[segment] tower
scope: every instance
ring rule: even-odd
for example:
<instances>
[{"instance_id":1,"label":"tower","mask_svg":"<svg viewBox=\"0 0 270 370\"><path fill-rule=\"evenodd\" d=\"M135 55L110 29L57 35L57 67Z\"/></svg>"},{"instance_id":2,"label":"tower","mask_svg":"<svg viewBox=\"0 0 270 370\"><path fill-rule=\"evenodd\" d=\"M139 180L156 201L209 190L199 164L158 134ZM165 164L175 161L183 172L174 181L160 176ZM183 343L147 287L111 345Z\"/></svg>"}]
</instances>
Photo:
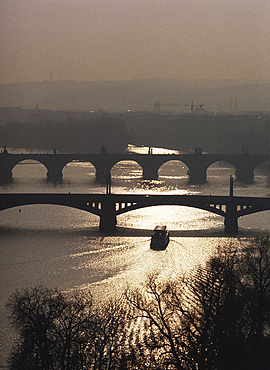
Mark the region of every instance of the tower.
<instances>
[{"instance_id":1,"label":"tower","mask_svg":"<svg viewBox=\"0 0 270 370\"><path fill-rule=\"evenodd\" d=\"M153 111L156 113L160 113L161 109L161 105L159 99L157 102L155 99L155 102L153 106Z\"/></svg>"}]
</instances>

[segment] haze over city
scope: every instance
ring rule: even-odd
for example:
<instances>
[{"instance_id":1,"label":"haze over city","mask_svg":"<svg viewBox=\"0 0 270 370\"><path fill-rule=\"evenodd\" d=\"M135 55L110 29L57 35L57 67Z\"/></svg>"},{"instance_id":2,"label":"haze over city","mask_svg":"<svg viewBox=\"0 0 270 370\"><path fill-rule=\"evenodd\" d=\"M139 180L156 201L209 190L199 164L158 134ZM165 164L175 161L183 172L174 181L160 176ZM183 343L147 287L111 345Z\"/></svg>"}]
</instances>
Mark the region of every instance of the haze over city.
<instances>
[{"instance_id":1,"label":"haze over city","mask_svg":"<svg viewBox=\"0 0 270 370\"><path fill-rule=\"evenodd\" d=\"M101 369L188 370L192 369L269 370L270 356L270 79L270 0L0 0L0 268L1 274L0 319L0 369L24 370L47 369Z\"/></svg>"},{"instance_id":2,"label":"haze over city","mask_svg":"<svg viewBox=\"0 0 270 370\"><path fill-rule=\"evenodd\" d=\"M270 81L270 47L269 43L270 27L269 17L270 13L270 0L135 0L114 0L66 0L2 0L0 6L1 28L1 58L0 83L28 82L50 80L74 80L78 81L143 79L158 78L215 80L229 79Z\"/></svg>"}]
</instances>

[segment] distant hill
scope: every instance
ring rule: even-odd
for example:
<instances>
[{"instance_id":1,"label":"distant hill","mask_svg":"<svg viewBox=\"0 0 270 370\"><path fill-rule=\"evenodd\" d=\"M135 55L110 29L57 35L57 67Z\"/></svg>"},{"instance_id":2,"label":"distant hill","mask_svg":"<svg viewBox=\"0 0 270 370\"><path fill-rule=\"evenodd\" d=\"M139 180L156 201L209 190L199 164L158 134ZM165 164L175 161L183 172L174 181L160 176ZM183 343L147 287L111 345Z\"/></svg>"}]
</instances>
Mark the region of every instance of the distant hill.
<instances>
[{"instance_id":1,"label":"distant hill","mask_svg":"<svg viewBox=\"0 0 270 370\"><path fill-rule=\"evenodd\" d=\"M0 107L15 106L26 108L35 108L37 103L41 109L77 111L81 110L86 111L103 109L112 112L120 112L130 109L136 111L152 111L155 100L160 100L162 110L169 110L177 112L183 112L184 106L171 105L167 106L162 104L188 104L193 100L194 104L203 104L206 111L232 113L254 111L270 112L270 82L244 81L199 81L164 79L152 79L148 80L110 81L99 81L81 82L71 81L35 82L4 84L0 85Z\"/></svg>"}]
</instances>

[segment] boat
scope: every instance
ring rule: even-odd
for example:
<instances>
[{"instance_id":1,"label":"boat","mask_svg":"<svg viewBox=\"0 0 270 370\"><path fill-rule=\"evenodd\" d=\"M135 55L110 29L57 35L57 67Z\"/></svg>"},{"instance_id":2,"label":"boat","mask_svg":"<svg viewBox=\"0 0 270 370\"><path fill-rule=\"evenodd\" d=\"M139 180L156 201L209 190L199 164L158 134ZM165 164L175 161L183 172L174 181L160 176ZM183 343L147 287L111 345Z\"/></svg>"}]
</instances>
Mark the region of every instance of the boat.
<instances>
[{"instance_id":1,"label":"boat","mask_svg":"<svg viewBox=\"0 0 270 370\"><path fill-rule=\"evenodd\" d=\"M169 242L169 231L168 231L166 226L161 225L157 225L154 230L153 234L151 238L150 248L156 250L165 250Z\"/></svg>"}]
</instances>

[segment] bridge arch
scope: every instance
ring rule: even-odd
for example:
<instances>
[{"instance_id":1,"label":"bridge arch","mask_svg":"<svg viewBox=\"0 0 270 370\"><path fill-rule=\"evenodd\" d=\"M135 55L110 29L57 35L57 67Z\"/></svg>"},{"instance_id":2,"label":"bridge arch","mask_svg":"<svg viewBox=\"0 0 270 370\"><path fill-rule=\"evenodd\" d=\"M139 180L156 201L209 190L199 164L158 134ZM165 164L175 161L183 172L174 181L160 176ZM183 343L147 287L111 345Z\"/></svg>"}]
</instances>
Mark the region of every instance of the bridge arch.
<instances>
[{"instance_id":1,"label":"bridge arch","mask_svg":"<svg viewBox=\"0 0 270 370\"><path fill-rule=\"evenodd\" d=\"M123 159L113 164L110 171L111 175L112 178L125 179L142 178L143 176L143 169L141 165L138 161L130 159Z\"/></svg>"},{"instance_id":2,"label":"bridge arch","mask_svg":"<svg viewBox=\"0 0 270 370\"><path fill-rule=\"evenodd\" d=\"M31 180L34 178L42 178L42 179L46 178L46 176L48 172L48 168L45 163L36 159L37 158L33 158L29 157L31 158L24 159L15 163L14 164L11 168L11 172L12 176L13 179L24 178Z\"/></svg>"},{"instance_id":3,"label":"bridge arch","mask_svg":"<svg viewBox=\"0 0 270 370\"><path fill-rule=\"evenodd\" d=\"M65 164L62 170L63 178L63 182L66 183L74 183L78 182L82 185L84 185L87 181L87 183L95 181L96 169L95 165L92 162L88 161L83 161L77 160L75 159Z\"/></svg>"},{"instance_id":4,"label":"bridge arch","mask_svg":"<svg viewBox=\"0 0 270 370\"><path fill-rule=\"evenodd\" d=\"M169 160L165 162L159 167L158 172L158 176L159 178L172 179L188 179L188 173L189 169L187 165L183 162L179 160L175 159L171 160Z\"/></svg>"},{"instance_id":5,"label":"bridge arch","mask_svg":"<svg viewBox=\"0 0 270 370\"><path fill-rule=\"evenodd\" d=\"M213 182L219 181L219 183L221 179L228 180L230 177L230 175L234 176L235 174L236 168L234 164L229 161L225 160L218 160L214 162L213 162L207 167L206 172L208 181Z\"/></svg>"},{"instance_id":6,"label":"bridge arch","mask_svg":"<svg viewBox=\"0 0 270 370\"><path fill-rule=\"evenodd\" d=\"M270 187L270 160L268 161L267 161L257 164L254 169L254 179L256 183L262 183L264 186L266 181L268 187L269 185Z\"/></svg>"},{"instance_id":7,"label":"bridge arch","mask_svg":"<svg viewBox=\"0 0 270 370\"><path fill-rule=\"evenodd\" d=\"M251 212L247 214L243 217L239 217L239 226L244 227L246 227L252 230L256 230L256 226L253 225L259 225L260 230L265 229L263 230L267 230L269 229L270 211L270 210L262 210L264 211Z\"/></svg>"},{"instance_id":8,"label":"bridge arch","mask_svg":"<svg viewBox=\"0 0 270 370\"><path fill-rule=\"evenodd\" d=\"M166 206L166 207L170 206L177 207L186 207L198 209L205 211L214 213L221 216L225 216L225 211L220 208L215 207L214 205L212 206L205 204L207 205L182 204L178 204L177 202L170 204L154 203L156 202L150 203L152 202L147 202L143 203L139 203L128 206L124 208L116 210L116 214L118 215L135 210L138 210L144 208L153 207L157 207L155 206L161 207Z\"/></svg>"},{"instance_id":9,"label":"bridge arch","mask_svg":"<svg viewBox=\"0 0 270 370\"><path fill-rule=\"evenodd\" d=\"M26 224L27 228L36 230L39 229L63 229L74 230L75 228L82 229L89 228L89 221L93 227L99 226L99 215L93 212L73 206L55 204L33 203L26 204L14 205L11 207L7 208L2 212L7 212L6 215L10 214L12 216L11 220L14 225L17 219L22 227Z\"/></svg>"},{"instance_id":10,"label":"bridge arch","mask_svg":"<svg viewBox=\"0 0 270 370\"><path fill-rule=\"evenodd\" d=\"M219 214L211 212L201 208L184 205L146 205L143 207L137 208L130 211L134 216L128 217L124 217L126 213L122 213L117 216L117 225L121 227L131 227L131 221L134 228L141 229L143 224L143 229L153 230L157 224L166 224L169 230L198 230L198 221L200 224L200 230L207 229L210 227L218 227L222 229L224 222L224 218Z\"/></svg>"}]
</instances>

